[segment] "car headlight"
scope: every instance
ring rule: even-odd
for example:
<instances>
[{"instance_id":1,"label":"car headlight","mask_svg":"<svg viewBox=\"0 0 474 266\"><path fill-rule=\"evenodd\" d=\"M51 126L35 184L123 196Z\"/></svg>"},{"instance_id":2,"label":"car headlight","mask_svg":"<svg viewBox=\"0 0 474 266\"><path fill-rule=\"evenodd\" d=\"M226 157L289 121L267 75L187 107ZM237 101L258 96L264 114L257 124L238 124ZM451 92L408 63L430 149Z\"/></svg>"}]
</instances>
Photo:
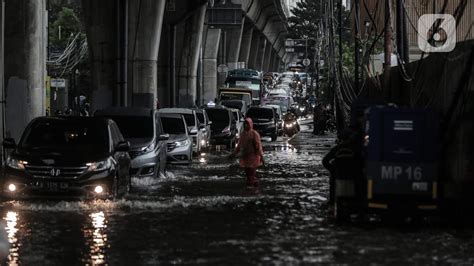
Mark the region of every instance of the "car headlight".
<instances>
[{"instance_id":1,"label":"car headlight","mask_svg":"<svg viewBox=\"0 0 474 266\"><path fill-rule=\"evenodd\" d=\"M147 153L153 151L155 148L155 143L152 143L141 151L144 153Z\"/></svg>"},{"instance_id":2,"label":"car headlight","mask_svg":"<svg viewBox=\"0 0 474 266\"><path fill-rule=\"evenodd\" d=\"M7 159L6 164L9 167L14 169L23 170L25 169L25 165L29 164L28 163L27 161L24 161L13 158L9 156Z\"/></svg>"},{"instance_id":3,"label":"car headlight","mask_svg":"<svg viewBox=\"0 0 474 266\"><path fill-rule=\"evenodd\" d=\"M176 146L177 147L181 147L189 145L191 143L189 139L184 139L186 140L180 141L175 142Z\"/></svg>"},{"instance_id":4,"label":"car headlight","mask_svg":"<svg viewBox=\"0 0 474 266\"><path fill-rule=\"evenodd\" d=\"M113 166L113 158L109 158L109 159L103 161L87 163L86 166L88 166L88 170L91 171L100 171L104 170L109 169Z\"/></svg>"},{"instance_id":5,"label":"car headlight","mask_svg":"<svg viewBox=\"0 0 474 266\"><path fill-rule=\"evenodd\" d=\"M231 133L230 128L231 127L227 127L223 129L222 132L224 134L230 134Z\"/></svg>"}]
</instances>

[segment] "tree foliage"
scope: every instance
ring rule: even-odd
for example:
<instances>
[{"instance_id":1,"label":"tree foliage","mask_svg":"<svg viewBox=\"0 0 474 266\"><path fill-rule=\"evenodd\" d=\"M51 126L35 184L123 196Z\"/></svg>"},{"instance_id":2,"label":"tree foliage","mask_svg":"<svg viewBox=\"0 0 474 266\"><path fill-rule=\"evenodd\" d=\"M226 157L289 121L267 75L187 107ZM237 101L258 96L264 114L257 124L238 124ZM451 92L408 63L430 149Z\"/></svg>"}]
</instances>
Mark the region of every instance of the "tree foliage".
<instances>
[{"instance_id":1,"label":"tree foliage","mask_svg":"<svg viewBox=\"0 0 474 266\"><path fill-rule=\"evenodd\" d=\"M318 28L318 23L322 18L324 5L322 4L324 1L304 0L297 3L296 7L292 9L293 16L288 19L290 27L289 38L299 38L303 39L308 38L314 38Z\"/></svg>"},{"instance_id":2,"label":"tree foliage","mask_svg":"<svg viewBox=\"0 0 474 266\"><path fill-rule=\"evenodd\" d=\"M64 49L70 40L70 36L75 35L78 33L81 33L82 29L80 21L73 9L67 7L63 7L61 11L58 13L57 18L50 26L49 33L49 41L51 46Z\"/></svg>"}]
</instances>

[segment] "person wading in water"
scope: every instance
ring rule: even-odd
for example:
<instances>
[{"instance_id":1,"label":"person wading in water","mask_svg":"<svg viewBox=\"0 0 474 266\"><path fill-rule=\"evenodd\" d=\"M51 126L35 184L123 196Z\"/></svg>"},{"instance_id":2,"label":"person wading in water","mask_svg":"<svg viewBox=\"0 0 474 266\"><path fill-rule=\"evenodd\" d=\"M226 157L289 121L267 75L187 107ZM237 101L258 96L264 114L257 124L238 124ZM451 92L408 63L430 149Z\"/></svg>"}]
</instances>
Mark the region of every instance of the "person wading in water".
<instances>
[{"instance_id":1,"label":"person wading in water","mask_svg":"<svg viewBox=\"0 0 474 266\"><path fill-rule=\"evenodd\" d=\"M247 186L255 186L255 187L259 185L259 181L256 176L256 168L264 164L263 153L260 136L258 132L253 129L253 123L250 118L246 118L244 124L244 130L241 134L237 145L234 151L230 154L229 158L234 158L240 151L240 167L244 168L246 175L246 180Z\"/></svg>"}]
</instances>

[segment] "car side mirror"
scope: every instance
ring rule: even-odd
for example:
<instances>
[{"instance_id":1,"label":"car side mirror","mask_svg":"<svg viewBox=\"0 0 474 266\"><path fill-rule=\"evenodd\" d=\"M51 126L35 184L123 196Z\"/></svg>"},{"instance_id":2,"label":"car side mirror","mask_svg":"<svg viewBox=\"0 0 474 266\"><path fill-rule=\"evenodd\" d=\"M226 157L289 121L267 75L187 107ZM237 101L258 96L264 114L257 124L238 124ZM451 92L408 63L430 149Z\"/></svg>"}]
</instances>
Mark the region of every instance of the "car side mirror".
<instances>
[{"instance_id":1,"label":"car side mirror","mask_svg":"<svg viewBox=\"0 0 474 266\"><path fill-rule=\"evenodd\" d=\"M115 148L115 151L120 152L128 152L130 149L130 143L127 141L122 141L118 143Z\"/></svg>"},{"instance_id":2,"label":"car side mirror","mask_svg":"<svg viewBox=\"0 0 474 266\"><path fill-rule=\"evenodd\" d=\"M14 149L16 148L16 144L14 139L12 138L5 138L3 142L3 147L7 149Z\"/></svg>"},{"instance_id":3,"label":"car side mirror","mask_svg":"<svg viewBox=\"0 0 474 266\"><path fill-rule=\"evenodd\" d=\"M193 128L189 130L189 134L194 135L198 133L197 129L195 128Z\"/></svg>"},{"instance_id":4,"label":"car side mirror","mask_svg":"<svg viewBox=\"0 0 474 266\"><path fill-rule=\"evenodd\" d=\"M206 128L205 127L205 124L200 124L199 128L202 129Z\"/></svg>"},{"instance_id":5,"label":"car side mirror","mask_svg":"<svg viewBox=\"0 0 474 266\"><path fill-rule=\"evenodd\" d=\"M212 121L208 121L208 125L212 125L213 122Z\"/></svg>"},{"instance_id":6,"label":"car side mirror","mask_svg":"<svg viewBox=\"0 0 474 266\"><path fill-rule=\"evenodd\" d=\"M170 134L162 134L159 136L159 140L162 141L168 140L170 136L168 135Z\"/></svg>"}]
</instances>

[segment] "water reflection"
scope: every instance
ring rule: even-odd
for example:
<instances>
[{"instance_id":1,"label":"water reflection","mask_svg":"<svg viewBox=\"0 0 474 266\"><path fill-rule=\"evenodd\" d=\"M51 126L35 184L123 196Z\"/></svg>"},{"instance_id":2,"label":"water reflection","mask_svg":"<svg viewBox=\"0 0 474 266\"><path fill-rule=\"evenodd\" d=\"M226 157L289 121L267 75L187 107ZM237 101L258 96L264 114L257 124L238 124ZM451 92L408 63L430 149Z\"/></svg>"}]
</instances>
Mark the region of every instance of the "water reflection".
<instances>
[{"instance_id":1,"label":"water reflection","mask_svg":"<svg viewBox=\"0 0 474 266\"><path fill-rule=\"evenodd\" d=\"M7 234L8 241L10 244L10 246L8 258L9 265L18 265L19 263L19 250L20 244L19 246L17 237L18 227L18 216L17 212L9 211L4 218L5 222L6 220L6 225L5 229Z\"/></svg>"},{"instance_id":2,"label":"water reflection","mask_svg":"<svg viewBox=\"0 0 474 266\"><path fill-rule=\"evenodd\" d=\"M102 264L106 263L107 234L106 231L107 225L107 221L104 212L100 211L89 215L92 221L92 228L86 228L84 232L87 240L89 239L88 243L90 244L89 258L93 265Z\"/></svg>"}]
</instances>

